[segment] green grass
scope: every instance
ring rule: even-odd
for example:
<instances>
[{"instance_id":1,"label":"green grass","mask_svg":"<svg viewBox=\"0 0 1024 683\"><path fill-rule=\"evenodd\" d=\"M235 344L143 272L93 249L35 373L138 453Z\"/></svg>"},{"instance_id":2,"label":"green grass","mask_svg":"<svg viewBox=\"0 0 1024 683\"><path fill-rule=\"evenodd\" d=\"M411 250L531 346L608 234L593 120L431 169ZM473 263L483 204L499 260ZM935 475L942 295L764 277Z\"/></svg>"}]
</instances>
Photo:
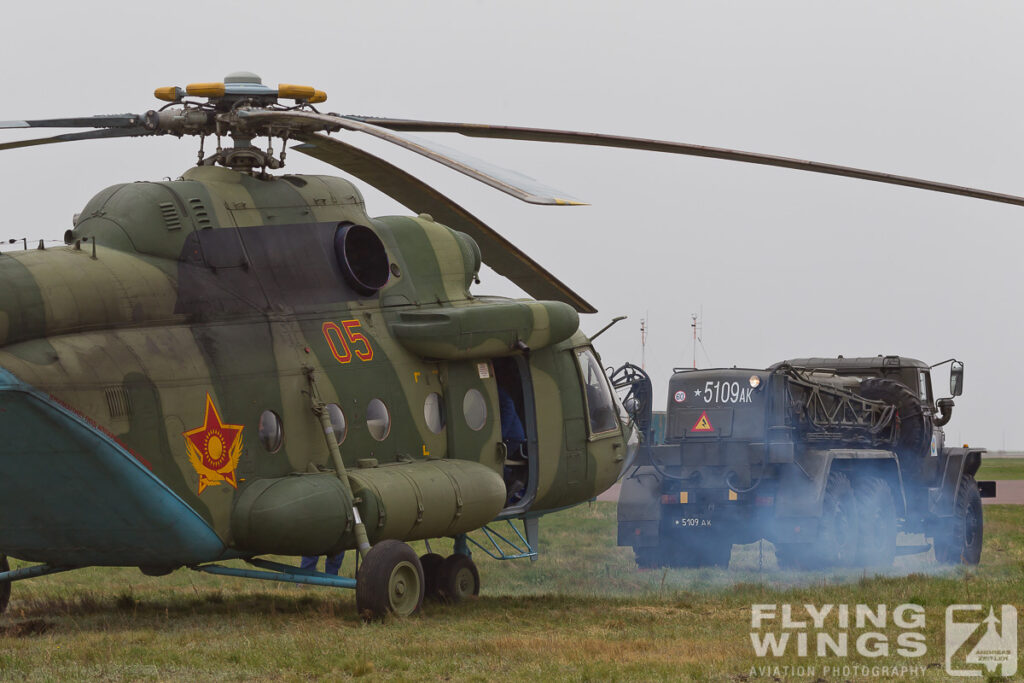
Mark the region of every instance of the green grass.
<instances>
[{"instance_id":1,"label":"green grass","mask_svg":"<svg viewBox=\"0 0 1024 683\"><path fill-rule=\"evenodd\" d=\"M1024 479L1024 458L983 458L981 467L976 475L976 479L981 480L1017 480Z\"/></svg>"},{"instance_id":2,"label":"green grass","mask_svg":"<svg viewBox=\"0 0 1024 683\"><path fill-rule=\"evenodd\" d=\"M736 548L731 570L636 570L630 549L615 547L615 504L598 502L541 519L542 558L538 561L497 562L475 552L484 586L480 598L455 607L429 602L418 616L366 625L356 617L352 591L218 577L183 570L155 579L132 569L88 569L15 583L10 609L0 621L0 677L31 680L102 679L119 680L500 680L746 680L752 667L764 665L918 665L930 667L918 680L945 680L941 639L945 607L952 603L1013 604L1024 611L1024 506L987 506L984 562L977 568L939 568L927 558L900 558L896 569L882 576L852 571L834 575L776 570L770 543ZM927 612L928 655L915 661L897 657L802 660L791 654L767 661L754 656L750 643L751 604L921 604ZM343 572L351 572L353 557L347 557Z\"/></svg>"}]
</instances>

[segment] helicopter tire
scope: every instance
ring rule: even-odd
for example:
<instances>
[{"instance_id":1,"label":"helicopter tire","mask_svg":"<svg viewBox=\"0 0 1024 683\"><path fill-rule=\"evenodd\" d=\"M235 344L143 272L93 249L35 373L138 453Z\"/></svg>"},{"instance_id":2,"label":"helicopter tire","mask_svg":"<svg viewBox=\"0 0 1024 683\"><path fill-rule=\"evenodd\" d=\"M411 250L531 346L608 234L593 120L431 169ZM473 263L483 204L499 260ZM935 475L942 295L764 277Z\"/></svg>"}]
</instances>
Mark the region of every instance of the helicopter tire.
<instances>
[{"instance_id":1,"label":"helicopter tire","mask_svg":"<svg viewBox=\"0 0 1024 683\"><path fill-rule=\"evenodd\" d=\"M440 554L430 552L419 557L423 571L424 581L424 599L440 599L440 595L438 585L438 579L441 565L445 558Z\"/></svg>"},{"instance_id":2,"label":"helicopter tire","mask_svg":"<svg viewBox=\"0 0 1024 683\"><path fill-rule=\"evenodd\" d=\"M939 563L977 565L980 561L983 537L983 516L981 500L975 479L970 475L961 476L954 516L948 520L942 533L937 533L934 539L935 558Z\"/></svg>"},{"instance_id":3,"label":"helicopter tire","mask_svg":"<svg viewBox=\"0 0 1024 683\"><path fill-rule=\"evenodd\" d=\"M424 578L422 566L414 550L407 544L396 540L388 539L375 544L366 555L357 576L356 603L358 613L366 620L382 619L389 614L405 617L414 613L421 607L424 595Z\"/></svg>"},{"instance_id":4,"label":"helicopter tire","mask_svg":"<svg viewBox=\"0 0 1024 683\"><path fill-rule=\"evenodd\" d=\"M444 601L454 604L479 595L480 583L479 573L475 564L469 556L460 553L456 553L444 559L438 571L437 582L439 593Z\"/></svg>"},{"instance_id":5,"label":"helicopter tire","mask_svg":"<svg viewBox=\"0 0 1024 683\"><path fill-rule=\"evenodd\" d=\"M11 586L12 582L8 581L0 583L0 614L3 614L8 608L11 592ZM10 571L10 567L8 559L6 555L0 555L0 571L5 572Z\"/></svg>"}]
</instances>

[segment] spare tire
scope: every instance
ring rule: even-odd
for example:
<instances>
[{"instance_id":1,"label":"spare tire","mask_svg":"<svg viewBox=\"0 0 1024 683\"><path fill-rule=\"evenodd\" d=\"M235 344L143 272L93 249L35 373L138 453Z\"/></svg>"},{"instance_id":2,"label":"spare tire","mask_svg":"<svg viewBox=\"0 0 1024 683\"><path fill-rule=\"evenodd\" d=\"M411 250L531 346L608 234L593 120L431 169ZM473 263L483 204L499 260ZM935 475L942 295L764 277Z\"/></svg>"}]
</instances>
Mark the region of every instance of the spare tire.
<instances>
[{"instance_id":1,"label":"spare tire","mask_svg":"<svg viewBox=\"0 0 1024 683\"><path fill-rule=\"evenodd\" d=\"M894 446L904 468L909 464L907 459L915 459L925 455L930 450L933 426L931 416L926 413L919 397L905 385L893 379L871 377L864 379L860 385L859 392L864 398L884 401L896 407L899 424L899 433Z\"/></svg>"}]
</instances>

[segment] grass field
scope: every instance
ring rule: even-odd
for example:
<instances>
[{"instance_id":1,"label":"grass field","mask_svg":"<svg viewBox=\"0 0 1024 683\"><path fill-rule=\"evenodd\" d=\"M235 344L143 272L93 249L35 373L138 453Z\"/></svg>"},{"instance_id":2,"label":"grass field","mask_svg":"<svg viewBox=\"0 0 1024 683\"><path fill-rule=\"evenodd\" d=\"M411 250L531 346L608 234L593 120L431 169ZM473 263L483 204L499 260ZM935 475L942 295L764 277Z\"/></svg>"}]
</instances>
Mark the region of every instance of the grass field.
<instances>
[{"instance_id":1,"label":"grass field","mask_svg":"<svg viewBox=\"0 0 1024 683\"><path fill-rule=\"evenodd\" d=\"M983 457L982 464L976 476L977 480L1017 480L1024 479L1024 458L989 458L987 459Z\"/></svg>"},{"instance_id":2,"label":"grass field","mask_svg":"<svg viewBox=\"0 0 1024 683\"><path fill-rule=\"evenodd\" d=\"M945 607L952 603L1013 604L1024 610L1024 506L986 506L986 538L981 567L939 569L926 558L900 558L896 570L881 577L853 571L838 575L777 571L770 544L736 548L731 570L636 570L630 549L615 547L614 504L597 502L542 519L540 561L498 562L476 554L484 587L480 598L457 606L430 603L415 617L365 625L355 615L353 591L216 577L183 570L161 578L146 577L135 569L90 569L15 583L10 609L0 621L0 677L32 680L102 679L109 680L409 680L764 680L751 667L817 665L818 671L807 679L864 680L864 676L822 676L822 665L927 666L919 680L945 680L942 639ZM926 610L927 655L913 660L891 655L870 659L854 654L845 659L802 659L791 653L776 659L755 657L750 640L752 603L919 604ZM881 631L896 639L891 623ZM343 572L351 570L352 557L347 557Z\"/></svg>"}]
</instances>

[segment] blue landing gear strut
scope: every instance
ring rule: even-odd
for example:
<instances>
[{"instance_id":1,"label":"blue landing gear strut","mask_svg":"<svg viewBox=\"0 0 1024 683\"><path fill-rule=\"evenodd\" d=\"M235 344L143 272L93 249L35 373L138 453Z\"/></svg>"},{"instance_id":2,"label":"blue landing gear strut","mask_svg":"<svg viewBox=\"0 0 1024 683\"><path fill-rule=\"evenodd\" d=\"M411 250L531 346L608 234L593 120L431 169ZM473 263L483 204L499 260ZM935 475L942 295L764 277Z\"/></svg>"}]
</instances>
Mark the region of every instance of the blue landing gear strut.
<instances>
[{"instance_id":1,"label":"blue landing gear strut","mask_svg":"<svg viewBox=\"0 0 1024 683\"><path fill-rule=\"evenodd\" d=\"M357 583L355 579L327 574L313 570L306 570L293 566L256 558L247 560L247 563L262 569L260 570L231 567L214 564L197 565L188 567L193 570L211 574L254 579L269 580L312 585L328 586L355 589Z\"/></svg>"},{"instance_id":2,"label":"blue landing gear strut","mask_svg":"<svg viewBox=\"0 0 1024 683\"><path fill-rule=\"evenodd\" d=\"M8 559L6 555L0 555L0 614L6 611L10 599L12 582L62 572L69 571L79 567L61 567L44 564L10 570Z\"/></svg>"},{"instance_id":3,"label":"blue landing gear strut","mask_svg":"<svg viewBox=\"0 0 1024 683\"><path fill-rule=\"evenodd\" d=\"M480 530L486 538L488 545L484 545L473 538L465 535L456 538L455 552L462 552L468 555L469 551L467 541L475 546L494 559L503 560L509 560L527 558L536 561L538 554L537 546L538 528L538 518L528 518L523 520L525 536L515 525L513 520L504 520L511 532L507 531L503 534L489 525L482 526ZM460 537L466 550L459 550Z\"/></svg>"}]
</instances>

